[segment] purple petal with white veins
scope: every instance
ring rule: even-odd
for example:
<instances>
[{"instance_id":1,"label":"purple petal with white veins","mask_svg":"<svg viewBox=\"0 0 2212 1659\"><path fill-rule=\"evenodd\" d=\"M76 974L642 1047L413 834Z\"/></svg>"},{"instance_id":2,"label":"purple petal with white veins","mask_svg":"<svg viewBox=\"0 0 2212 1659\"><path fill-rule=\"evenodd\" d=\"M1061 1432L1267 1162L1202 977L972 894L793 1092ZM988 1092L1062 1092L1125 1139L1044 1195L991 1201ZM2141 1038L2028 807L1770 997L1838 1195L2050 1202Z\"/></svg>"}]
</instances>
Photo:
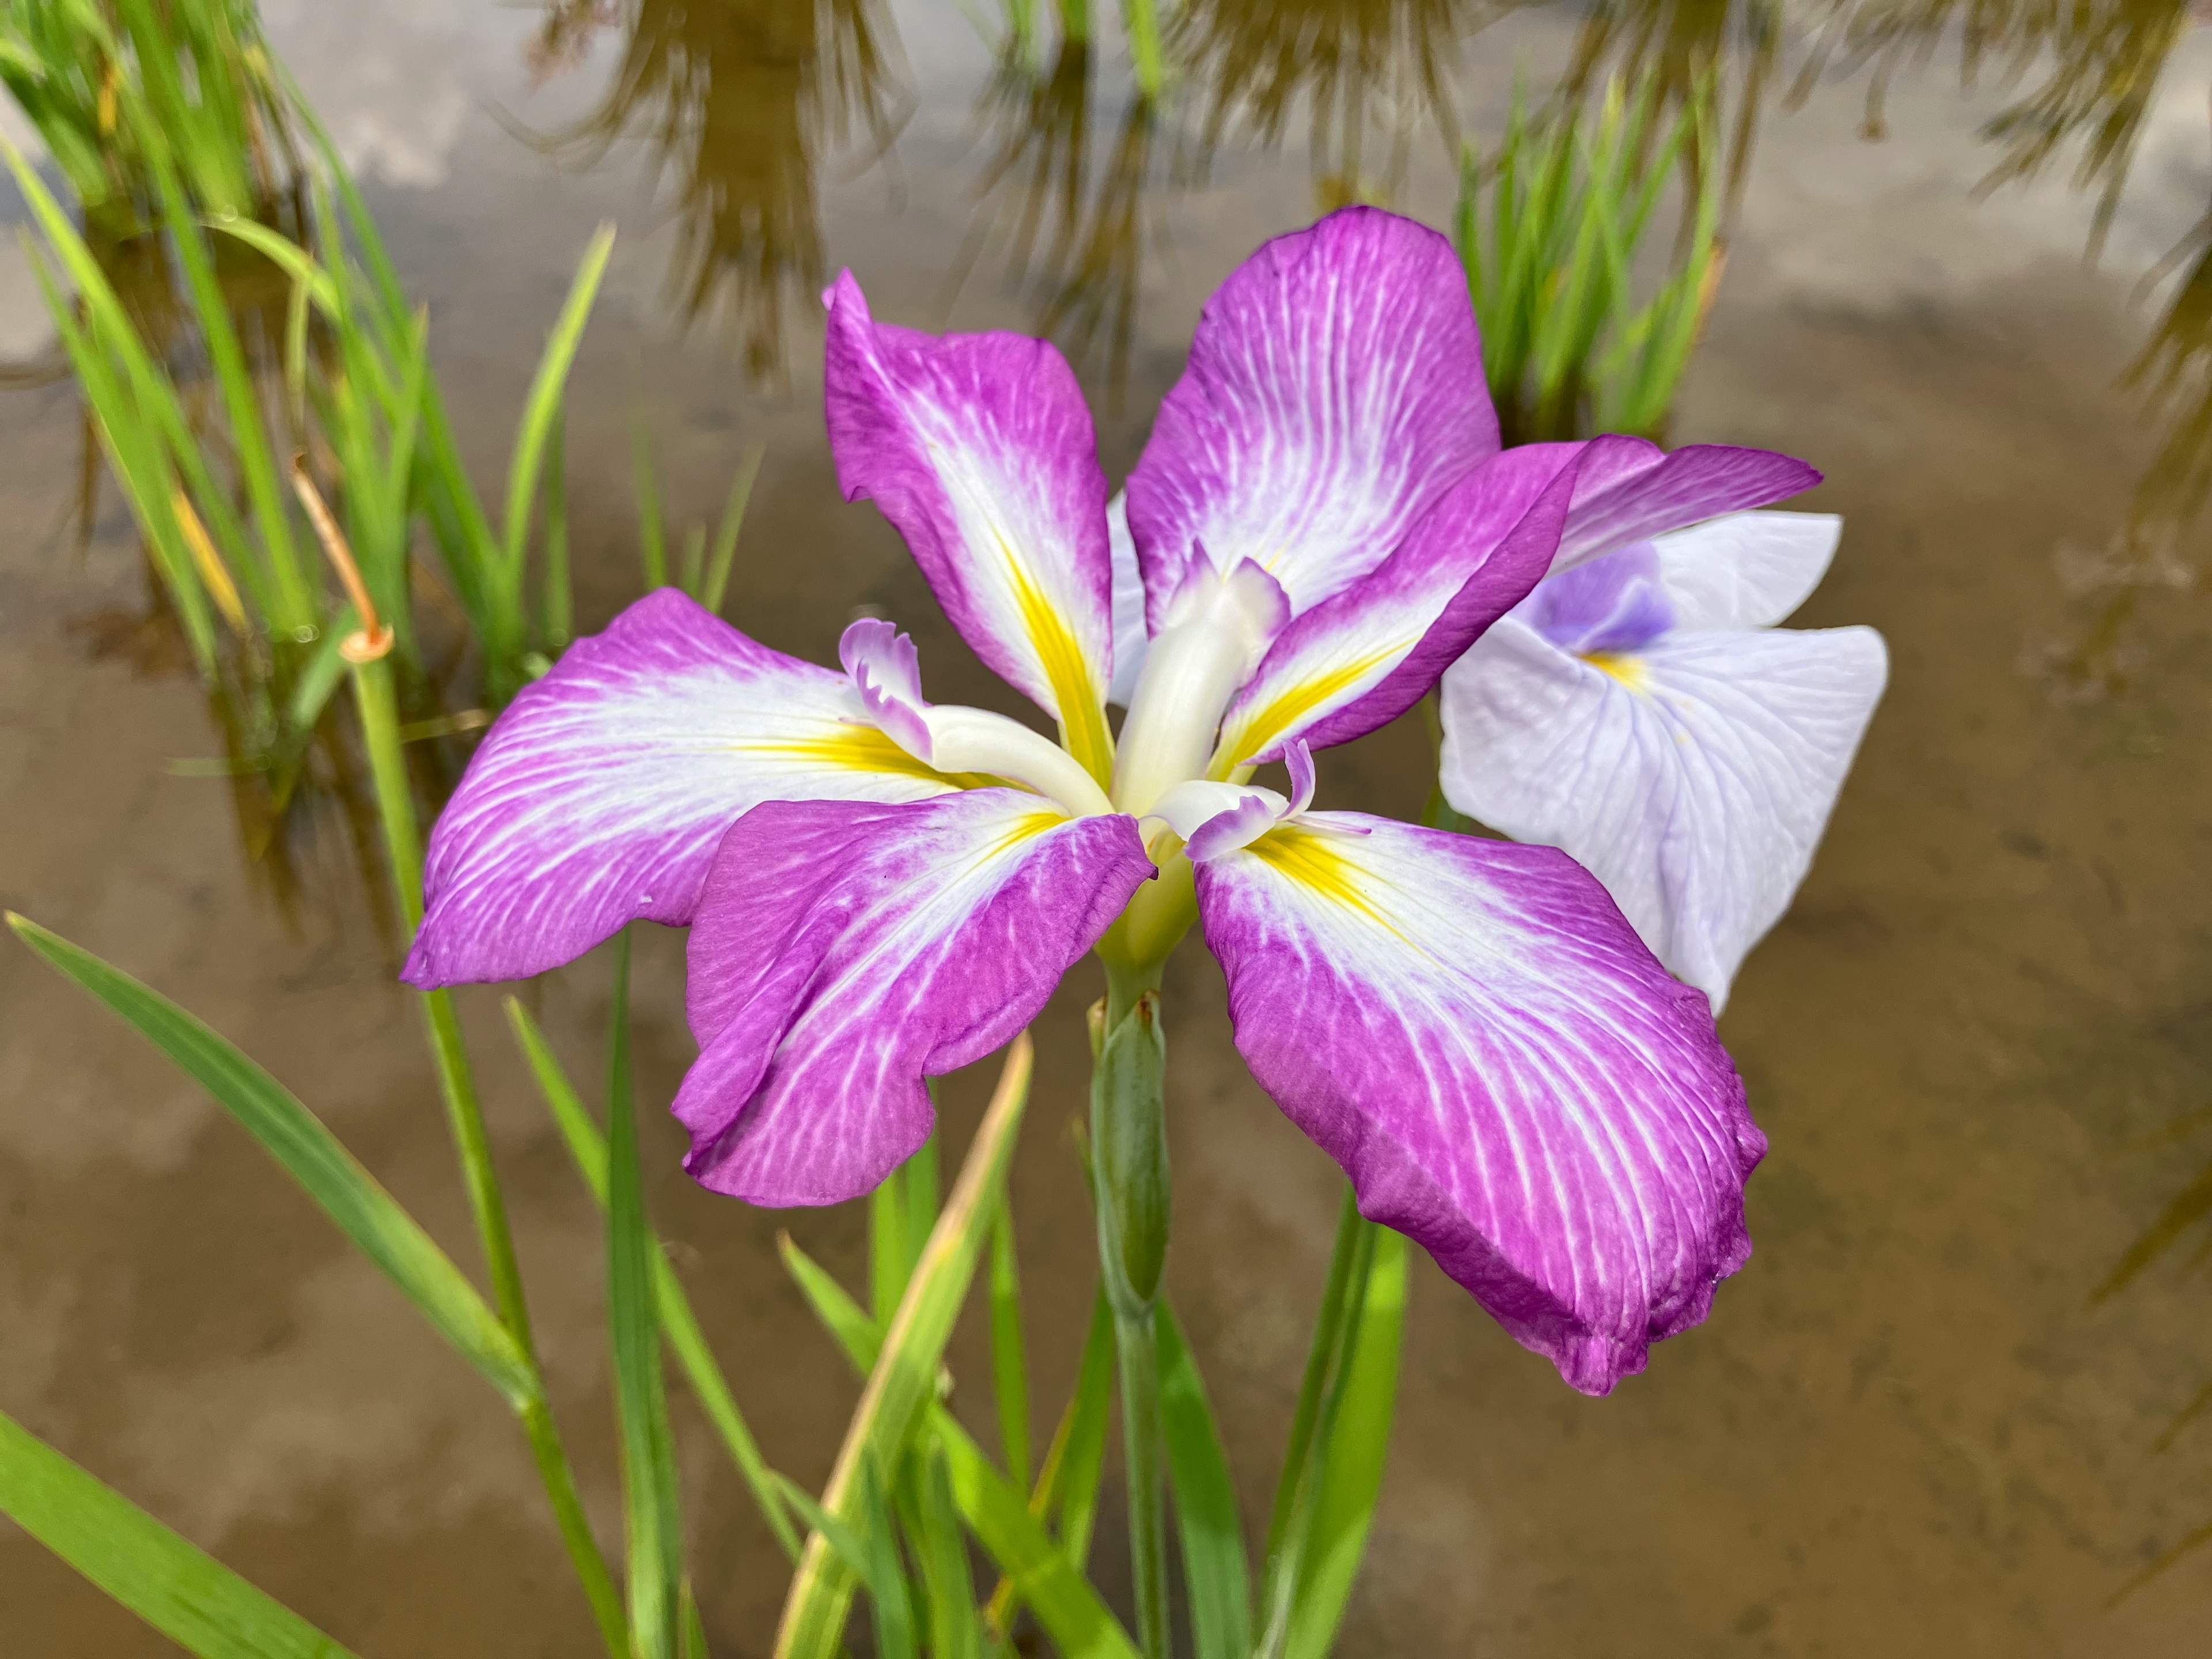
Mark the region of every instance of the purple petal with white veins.
<instances>
[{"instance_id":1,"label":"purple petal with white veins","mask_svg":"<svg viewBox=\"0 0 2212 1659\"><path fill-rule=\"evenodd\" d=\"M1872 629L1674 632L1632 654L1586 659L1562 652L1516 617L1497 626L1443 678L1442 787L1453 805L1516 839L1560 847L1597 875L1663 963L1720 1006L1745 954L1784 912L1807 871L1886 678L1886 648Z\"/></svg>"},{"instance_id":2,"label":"purple petal with white veins","mask_svg":"<svg viewBox=\"0 0 2212 1659\"><path fill-rule=\"evenodd\" d=\"M1206 304L1182 377L1164 401L1140 463L1127 482L1128 510L1154 632L1194 561L1207 556L1223 571L1249 557L1279 580L1300 612L1338 592L1378 565L1449 487L1498 451L1497 423L1485 388L1479 340L1464 271L1446 239L1414 222L1364 206L1340 210L1307 229L1269 241L1240 266Z\"/></svg>"},{"instance_id":3,"label":"purple petal with white veins","mask_svg":"<svg viewBox=\"0 0 2212 1659\"><path fill-rule=\"evenodd\" d=\"M1503 453L1469 476L1437 503L1395 552L1365 579L1297 617L1279 636L1227 710L1209 774L1220 778L1238 766L1279 758L1287 741L1302 736L1312 748L1344 743L1374 730L1413 706L1485 628L1522 600L1550 566L1573 488L1577 455L1571 447L1528 447Z\"/></svg>"},{"instance_id":4,"label":"purple petal with white veins","mask_svg":"<svg viewBox=\"0 0 2212 1659\"><path fill-rule=\"evenodd\" d=\"M1360 815L1323 813L1274 830L1244 850L1196 867L1197 896L1207 942L1225 969L1237 1044L1261 1084L1352 1179L1362 1213L1418 1241L1524 1346L1551 1357L1571 1385L1595 1395L1644 1367L1648 1346L1705 1318L1716 1285L1747 1259L1743 1184L1765 1149L1702 996L1668 978L1594 878L1559 852L1429 830Z\"/></svg>"},{"instance_id":5,"label":"purple petal with white veins","mask_svg":"<svg viewBox=\"0 0 2212 1659\"><path fill-rule=\"evenodd\" d=\"M858 283L846 271L832 289L825 353L825 413L841 487L848 500L872 499L902 534L953 624L986 663L1079 737L1078 744L1105 745L1102 700L1113 676L1111 580L1104 476L1097 463L1093 424L1072 370L1050 343L1009 333L936 336L873 322ZM1102 776L1111 750L1103 750L1093 772Z\"/></svg>"},{"instance_id":6,"label":"purple petal with white veins","mask_svg":"<svg viewBox=\"0 0 2212 1659\"><path fill-rule=\"evenodd\" d=\"M1810 595L1826 571L1840 538L1842 520L1834 515L1784 512L1745 512L1715 520L1656 539L1660 575L1679 628L1692 629L1770 628L1787 618Z\"/></svg>"},{"instance_id":7,"label":"purple petal with white veins","mask_svg":"<svg viewBox=\"0 0 2212 1659\"><path fill-rule=\"evenodd\" d=\"M1608 434L1579 446L1548 445L1525 447L1580 448L1583 458L1554 568L1560 571L1593 557L1728 513L1765 507L1820 483L1822 475L1805 462L1777 453L1731 446L1693 445L1668 453L1645 440Z\"/></svg>"},{"instance_id":8,"label":"purple petal with white veins","mask_svg":"<svg viewBox=\"0 0 2212 1659\"><path fill-rule=\"evenodd\" d=\"M659 590L628 608L602 634L577 641L544 678L525 689L489 730L431 834L425 867L425 915L402 975L422 988L525 978L573 960L634 919L686 924L717 845L735 818L760 802L781 799L916 801L962 787L913 759L871 723L846 677L762 647L673 589Z\"/></svg>"},{"instance_id":9,"label":"purple petal with white veins","mask_svg":"<svg viewBox=\"0 0 2212 1659\"><path fill-rule=\"evenodd\" d=\"M866 1192L921 1145L934 1119L923 1079L975 1062L1005 1044L1039 1012L1066 969L1094 944L1153 870L1132 817L1115 815L1070 818L1031 794L991 787L907 806L828 802L768 804L740 818L722 842L691 929L687 1006L702 1050L672 1107L692 1136L685 1168L707 1188L767 1206L833 1203Z\"/></svg>"}]
</instances>

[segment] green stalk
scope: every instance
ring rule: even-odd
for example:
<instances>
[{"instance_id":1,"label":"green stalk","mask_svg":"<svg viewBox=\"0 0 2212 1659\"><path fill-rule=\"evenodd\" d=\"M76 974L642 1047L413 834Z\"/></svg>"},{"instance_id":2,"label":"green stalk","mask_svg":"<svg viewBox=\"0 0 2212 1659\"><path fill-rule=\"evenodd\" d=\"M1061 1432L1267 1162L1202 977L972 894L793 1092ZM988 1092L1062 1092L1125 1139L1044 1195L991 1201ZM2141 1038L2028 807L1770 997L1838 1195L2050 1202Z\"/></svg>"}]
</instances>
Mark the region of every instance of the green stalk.
<instances>
[{"instance_id":1,"label":"green stalk","mask_svg":"<svg viewBox=\"0 0 2212 1659\"><path fill-rule=\"evenodd\" d=\"M1132 971L1109 965L1109 985L1091 1090L1091 1137L1103 1277L1115 1322L1121 1406L1128 1528L1139 1645L1148 1659L1169 1659L1169 1633L1161 1449L1161 1396L1155 1316L1168 1235L1169 1182L1164 1124L1164 1052L1158 989L1162 963Z\"/></svg>"},{"instance_id":2,"label":"green stalk","mask_svg":"<svg viewBox=\"0 0 2212 1659\"><path fill-rule=\"evenodd\" d=\"M629 1643L622 1598L591 1531L546 1397L542 1366L534 1346L519 1264L457 1016L449 993L436 989L420 994L440 1073L441 1091L489 1272L497 1313L522 1352L535 1386L520 1414L560 1530L611 1656L626 1659ZM422 847L399 732L391 672L381 655L365 661L348 653L404 931L410 938L422 920Z\"/></svg>"}]
</instances>

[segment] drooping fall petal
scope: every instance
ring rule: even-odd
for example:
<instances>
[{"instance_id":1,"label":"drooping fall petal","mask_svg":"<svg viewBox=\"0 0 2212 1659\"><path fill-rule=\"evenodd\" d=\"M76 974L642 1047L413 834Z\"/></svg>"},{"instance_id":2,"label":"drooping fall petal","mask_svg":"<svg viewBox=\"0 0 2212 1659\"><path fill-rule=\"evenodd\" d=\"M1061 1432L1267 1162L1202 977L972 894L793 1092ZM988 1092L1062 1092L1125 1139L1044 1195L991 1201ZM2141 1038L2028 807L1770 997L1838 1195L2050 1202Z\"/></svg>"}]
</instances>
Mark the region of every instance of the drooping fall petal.
<instances>
[{"instance_id":1,"label":"drooping fall petal","mask_svg":"<svg viewBox=\"0 0 2212 1659\"><path fill-rule=\"evenodd\" d=\"M1206 305L1183 375L1164 401L1140 463L1127 482L1128 510L1154 633L1194 562L1203 558L1224 573L1249 557L1282 583L1296 612L1311 608L1376 568L1449 488L1498 450L1498 428L1483 378L1479 341L1464 271L1447 240L1427 228L1376 209L1349 208L1264 246L1229 277Z\"/></svg>"},{"instance_id":2,"label":"drooping fall petal","mask_svg":"<svg viewBox=\"0 0 2212 1659\"><path fill-rule=\"evenodd\" d=\"M1660 571L1677 627L1692 629L1768 628L1782 622L1798 608L1823 579L1840 539L1842 520L1836 515L1786 512L1743 512L1655 538Z\"/></svg>"},{"instance_id":3,"label":"drooping fall petal","mask_svg":"<svg viewBox=\"0 0 2212 1659\"><path fill-rule=\"evenodd\" d=\"M769 1206L831 1203L868 1191L925 1139L933 1118L923 1079L971 1063L1004 1044L1039 1011L1066 969L1095 943L1152 870L1133 818L1121 815L1071 817L1034 794L987 787L915 805L880 806L842 802L773 803L745 815L724 838L694 921L690 948L689 1014L702 1049L673 1105L693 1139L686 1167L706 1187Z\"/></svg>"},{"instance_id":4,"label":"drooping fall petal","mask_svg":"<svg viewBox=\"0 0 2212 1659\"><path fill-rule=\"evenodd\" d=\"M525 978L575 958L634 919L685 924L720 837L738 816L763 801L784 798L916 801L959 787L911 757L870 722L847 678L760 646L672 588L631 605L600 635L578 641L544 678L524 690L487 733L431 835L425 867L425 915L403 975L422 987Z\"/></svg>"},{"instance_id":5,"label":"drooping fall petal","mask_svg":"<svg viewBox=\"0 0 2212 1659\"><path fill-rule=\"evenodd\" d=\"M1073 753L1102 781L1109 774L1111 750L1102 712L1114 665L1106 479L1097 463L1093 424L1072 370L1050 343L1008 333L933 336L873 321L858 283L847 271L832 289L824 368L826 418L841 486L848 500L872 499L902 534L955 628L988 665L1062 723Z\"/></svg>"},{"instance_id":6,"label":"drooping fall petal","mask_svg":"<svg viewBox=\"0 0 2212 1659\"><path fill-rule=\"evenodd\" d=\"M1743 957L1784 913L1806 872L1887 678L1886 648L1872 629L1668 631L1630 651L1571 654L1516 615L1495 626L1443 680L1443 789L1455 807L1519 840L1561 847L1600 878L1661 960L1720 1007Z\"/></svg>"},{"instance_id":7,"label":"drooping fall petal","mask_svg":"<svg viewBox=\"0 0 2212 1659\"><path fill-rule=\"evenodd\" d=\"M1364 1214L1417 1240L1522 1344L1551 1358L1574 1387L1598 1395L1644 1366L1648 1345L1702 1320L1717 1285L1747 1260L1743 1183L1765 1149L1701 995L1669 979L1593 878L1558 851L1426 830L1363 815L1310 812L1197 866L1197 896L1207 942L1225 969L1238 1049L1285 1112L1346 1170Z\"/></svg>"}]
</instances>

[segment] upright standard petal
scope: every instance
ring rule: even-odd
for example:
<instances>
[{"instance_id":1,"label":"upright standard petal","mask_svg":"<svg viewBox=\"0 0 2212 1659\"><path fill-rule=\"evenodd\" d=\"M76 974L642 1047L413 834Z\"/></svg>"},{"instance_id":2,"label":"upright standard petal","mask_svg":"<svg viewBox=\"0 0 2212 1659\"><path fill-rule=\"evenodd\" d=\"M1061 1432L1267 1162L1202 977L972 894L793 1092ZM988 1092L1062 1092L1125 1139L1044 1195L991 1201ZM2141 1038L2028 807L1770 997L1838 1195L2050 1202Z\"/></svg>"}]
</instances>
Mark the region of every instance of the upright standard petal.
<instances>
[{"instance_id":1,"label":"upright standard petal","mask_svg":"<svg viewBox=\"0 0 2212 1659\"><path fill-rule=\"evenodd\" d=\"M916 805L878 806L842 802L769 803L743 817L723 841L698 908L690 942L689 1013L702 1051L681 1086L673 1109L692 1134L686 1167L707 1188L770 1206L833 1203L866 1192L921 1145L934 1120L923 1079L976 1061L1006 1042L1041 1009L1064 971L1093 945L1153 870L1133 819L1124 815L1069 817L1030 794L989 787Z\"/></svg>"},{"instance_id":2,"label":"upright standard petal","mask_svg":"<svg viewBox=\"0 0 2212 1659\"><path fill-rule=\"evenodd\" d=\"M1842 520L1836 515L1785 512L1743 512L1711 520L1655 539L1660 576L1678 627L1694 629L1766 628L1784 621L1801 605L1824 577L1840 539Z\"/></svg>"},{"instance_id":3,"label":"upright standard petal","mask_svg":"<svg viewBox=\"0 0 2212 1659\"><path fill-rule=\"evenodd\" d=\"M1352 207L1262 246L1206 302L1183 375L1164 399L1140 463L1127 483L1128 509L1154 633L1194 562L1207 558L1223 572L1249 557L1283 584L1297 612L1311 608L1375 568L1451 486L1497 451L1498 440L1464 270L1446 239L1423 226L1378 210Z\"/></svg>"},{"instance_id":4,"label":"upright standard petal","mask_svg":"<svg viewBox=\"0 0 2212 1659\"><path fill-rule=\"evenodd\" d=\"M1110 775L1111 748L1103 710L1114 666L1107 483L1097 459L1094 427L1073 372L1050 343L1008 333L934 336L873 322L858 283L847 271L832 289L825 356L825 414L841 487L848 500L872 499L904 537L953 624L987 664L1059 720L1073 751L1102 784Z\"/></svg>"},{"instance_id":5,"label":"upright standard petal","mask_svg":"<svg viewBox=\"0 0 2212 1659\"><path fill-rule=\"evenodd\" d=\"M600 635L577 641L546 677L523 690L484 738L431 835L425 868L425 915L402 976L421 987L525 978L575 958L634 919L685 924L722 834L746 810L771 799L923 799L961 786L909 756L870 721L847 678L761 647L674 589L662 589L630 605Z\"/></svg>"},{"instance_id":6,"label":"upright standard petal","mask_svg":"<svg viewBox=\"0 0 2212 1659\"><path fill-rule=\"evenodd\" d=\"M1822 475L1808 463L1777 453L1733 446L1692 445L1668 453L1645 440L1608 434L1575 447L1583 453L1574 503L1563 532L1554 568L1563 570L1588 559L1726 514L1771 505L1820 483Z\"/></svg>"},{"instance_id":7,"label":"upright standard petal","mask_svg":"<svg viewBox=\"0 0 2212 1659\"><path fill-rule=\"evenodd\" d=\"M1496 626L1443 680L1442 788L1456 808L1517 839L1562 848L1598 876L1661 960L1720 1007L1744 955L1784 913L1806 872L1886 678L1886 648L1873 629L1668 632L1632 653L1571 655L1515 616Z\"/></svg>"},{"instance_id":8,"label":"upright standard petal","mask_svg":"<svg viewBox=\"0 0 2212 1659\"><path fill-rule=\"evenodd\" d=\"M1114 671L1107 701L1126 709L1129 706L1143 668L1149 644L1146 619L1146 598L1133 537L1127 524L1126 494L1116 494L1108 506L1112 582L1111 617L1114 647Z\"/></svg>"},{"instance_id":9,"label":"upright standard petal","mask_svg":"<svg viewBox=\"0 0 2212 1659\"><path fill-rule=\"evenodd\" d=\"M1366 578L1292 620L1273 643L1225 714L1208 775L1225 779L1239 767L1277 758L1300 736L1315 748L1347 742L1385 724L1414 705L1486 628L1522 600L1550 567L1568 507L1578 457L1569 446L1510 450L1492 459L1443 497L1392 556Z\"/></svg>"},{"instance_id":10,"label":"upright standard petal","mask_svg":"<svg viewBox=\"0 0 2212 1659\"><path fill-rule=\"evenodd\" d=\"M1197 868L1197 893L1206 939L1226 971L1237 1044L1262 1085L1352 1179L1363 1213L1418 1241L1522 1344L1551 1358L1573 1387L1596 1395L1644 1367L1648 1345L1702 1320L1717 1284L1747 1259L1742 1185L1765 1149L1701 996L1669 979L1593 878L1558 851L1426 830L1359 814L1308 814Z\"/></svg>"}]
</instances>

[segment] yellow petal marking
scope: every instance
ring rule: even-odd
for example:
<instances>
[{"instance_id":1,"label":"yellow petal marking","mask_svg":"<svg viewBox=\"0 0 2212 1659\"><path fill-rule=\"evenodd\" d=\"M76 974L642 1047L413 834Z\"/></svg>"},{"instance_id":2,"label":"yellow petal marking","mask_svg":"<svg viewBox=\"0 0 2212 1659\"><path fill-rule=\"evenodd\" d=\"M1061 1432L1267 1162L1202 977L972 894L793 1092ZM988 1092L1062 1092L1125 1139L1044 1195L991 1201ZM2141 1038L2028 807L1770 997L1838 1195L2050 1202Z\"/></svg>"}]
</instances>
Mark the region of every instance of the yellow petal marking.
<instances>
[{"instance_id":1,"label":"yellow petal marking","mask_svg":"<svg viewBox=\"0 0 2212 1659\"><path fill-rule=\"evenodd\" d=\"M1224 733L1208 770L1208 778L1221 781L1315 709L1400 653L1395 644L1370 653L1285 690L1263 708L1242 718L1232 731Z\"/></svg>"},{"instance_id":2,"label":"yellow petal marking","mask_svg":"<svg viewBox=\"0 0 2212 1659\"><path fill-rule=\"evenodd\" d=\"M1648 668L1642 659L1632 655L1607 652L1583 653L1582 659L1613 679L1632 692L1641 695L1648 691L1650 682Z\"/></svg>"},{"instance_id":3,"label":"yellow petal marking","mask_svg":"<svg viewBox=\"0 0 2212 1659\"><path fill-rule=\"evenodd\" d=\"M1280 873L1322 899L1357 912L1410 946L1413 943L1370 896L1363 871L1328 838L1290 823L1270 830L1250 844L1247 850Z\"/></svg>"},{"instance_id":4,"label":"yellow petal marking","mask_svg":"<svg viewBox=\"0 0 2212 1659\"><path fill-rule=\"evenodd\" d=\"M841 726L820 738L736 745L744 751L832 769L890 774L940 783L955 790L994 786L1001 781L981 774L939 772L905 751L878 728L857 724Z\"/></svg>"},{"instance_id":5,"label":"yellow petal marking","mask_svg":"<svg viewBox=\"0 0 2212 1659\"><path fill-rule=\"evenodd\" d=\"M1013 591L1024 627L1042 667L1055 704L1063 745L1103 787L1110 787L1115 748L1105 722L1102 694L1095 684L1085 655L1060 611L1029 577L1001 534L999 544L1010 570Z\"/></svg>"}]
</instances>

